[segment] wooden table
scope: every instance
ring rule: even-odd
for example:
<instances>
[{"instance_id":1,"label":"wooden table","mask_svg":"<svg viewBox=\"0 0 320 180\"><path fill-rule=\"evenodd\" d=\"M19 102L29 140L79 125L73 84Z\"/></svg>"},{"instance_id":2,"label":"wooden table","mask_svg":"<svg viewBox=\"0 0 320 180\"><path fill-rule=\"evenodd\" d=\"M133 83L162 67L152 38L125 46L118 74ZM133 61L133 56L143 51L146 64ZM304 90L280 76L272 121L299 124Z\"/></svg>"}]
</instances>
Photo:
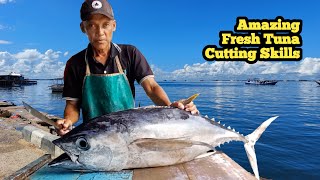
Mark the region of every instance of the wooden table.
<instances>
[{"instance_id":1,"label":"wooden table","mask_svg":"<svg viewBox=\"0 0 320 180\"><path fill-rule=\"evenodd\" d=\"M29 177L32 180L43 180L47 179L68 180L84 180L88 179L95 180L99 179L122 180L165 180L169 179L188 180L227 180L242 179L255 180L255 177L244 169L225 154L218 151L211 155L203 158L196 159L192 161L181 164L163 167L149 168L138 169L130 170L126 170L118 172L100 172L88 173L76 172L55 168L51 168L46 165L37 171Z\"/></svg>"}]
</instances>

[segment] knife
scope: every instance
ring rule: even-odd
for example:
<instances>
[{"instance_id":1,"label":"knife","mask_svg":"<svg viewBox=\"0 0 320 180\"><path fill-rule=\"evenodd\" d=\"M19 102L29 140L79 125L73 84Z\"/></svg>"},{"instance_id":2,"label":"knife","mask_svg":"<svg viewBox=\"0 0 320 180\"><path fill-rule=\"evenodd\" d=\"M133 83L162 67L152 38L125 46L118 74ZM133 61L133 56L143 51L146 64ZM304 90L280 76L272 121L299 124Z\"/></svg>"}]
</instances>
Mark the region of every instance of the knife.
<instances>
[{"instance_id":1,"label":"knife","mask_svg":"<svg viewBox=\"0 0 320 180\"><path fill-rule=\"evenodd\" d=\"M34 116L45 122L50 125L54 126L55 128L60 129L60 127L59 126L55 124L55 122L44 115L35 109L33 108L29 105L23 101L22 102L27 111Z\"/></svg>"}]
</instances>

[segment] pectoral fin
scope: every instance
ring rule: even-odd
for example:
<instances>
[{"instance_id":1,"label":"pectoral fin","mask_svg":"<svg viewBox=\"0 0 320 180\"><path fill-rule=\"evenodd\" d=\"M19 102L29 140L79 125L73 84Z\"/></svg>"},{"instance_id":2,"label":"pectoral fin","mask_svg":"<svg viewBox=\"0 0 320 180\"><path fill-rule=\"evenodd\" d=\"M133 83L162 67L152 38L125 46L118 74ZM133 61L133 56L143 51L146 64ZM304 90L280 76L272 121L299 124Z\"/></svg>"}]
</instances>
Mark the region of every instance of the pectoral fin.
<instances>
[{"instance_id":1,"label":"pectoral fin","mask_svg":"<svg viewBox=\"0 0 320 180\"><path fill-rule=\"evenodd\" d=\"M192 141L184 139L177 138L169 139L162 139L148 138L144 138L142 139L138 139L132 142L131 144L134 144L140 148L152 151L170 151L182 149L190 147L196 145L205 146L211 149L213 148L211 145L203 142L197 141Z\"/></svg>"}]
</instances>

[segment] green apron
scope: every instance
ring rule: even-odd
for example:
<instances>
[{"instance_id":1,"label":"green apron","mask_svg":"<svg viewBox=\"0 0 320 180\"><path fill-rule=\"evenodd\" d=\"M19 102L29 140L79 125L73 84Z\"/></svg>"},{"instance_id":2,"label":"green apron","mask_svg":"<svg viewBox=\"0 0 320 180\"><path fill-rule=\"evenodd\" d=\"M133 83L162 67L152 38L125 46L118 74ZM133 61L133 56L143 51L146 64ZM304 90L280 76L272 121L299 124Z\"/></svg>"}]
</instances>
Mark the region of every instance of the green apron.
<instances>
[{"instance_id":1,"label":"green apron","mask_svg":"<svg viewBox=\"0 0 320 180\"><path fill-rule=\"evenodd\" d=\"M107 74L91 74L87 57L87 52L85 53L86 69L86 75L84 79L83 87L82 92L82 111L84 123L91 119L99 116L113 112L134 108L134 100L129 83L126 76L123 71L118 56L115 57L116 64L119 73Z\"/></svg>"}]
</instances>

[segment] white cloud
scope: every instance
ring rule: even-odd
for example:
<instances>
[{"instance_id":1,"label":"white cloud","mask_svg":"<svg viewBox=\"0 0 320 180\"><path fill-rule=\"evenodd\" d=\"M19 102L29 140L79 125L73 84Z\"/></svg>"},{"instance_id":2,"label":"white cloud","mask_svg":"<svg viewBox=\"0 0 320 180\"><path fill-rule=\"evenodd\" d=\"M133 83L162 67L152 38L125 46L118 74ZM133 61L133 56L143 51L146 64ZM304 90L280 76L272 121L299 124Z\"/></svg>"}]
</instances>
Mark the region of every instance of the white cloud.
<instances>
[{"instance_id":1,"label":"white cloud","mask_svg":"<svg viewBox=\"0 0 320 180\"><path fill-rule=\"evenodd\" d=\"M14 72L23 74L27 74L26 75L31 71L32 67L30 63L28 63L28 61L23 59L19 59L19 60L16 61L18 62L13 63L12 66L10 66L11 71L9 72Z\"/></svg>"},{"instance_id":2,"label":"white cloud","mask_svg":"<svg viewBox=\"0 0 320 180\"><path fill-rule=\"evenodd\" d=\"M249 64L245 62L232 62L228 61L224 62L210 62L198 63L191 65L186 64L182 69L178 69L171 72L165 73L161 70L152 65L152 70L156 69L155 75L160 79L192 80L206 79L208 80L219 79L217 80L234 79L244 79L256 77L268 78L277 79L299 79L303 78L312 79L320 79L320 58L310 58L308 57L298 62L275 62L259 61L254 64ZM161 72L160 74L157 72Z\"/></svg>"},{"instance_id":3,"label":"white cloud","mask_svg":"<svg viewBox=\"0 0 320 180\"><path fill-rule=\"evenodd\" d=\"M3 60L0 59L0 67L4 65L5 64L5 60L1 59Z\"/></svg>"},{"instance_id":4,"label":"white cloud","mask_svg":"<svg viewBox=\"0 0 320 180\"><path fill-rule=\"evenodd\" d=\"M154 65L150 65L152 70L154 74L156 79L163 79L161 80L166 79L172 79L171 74L171 72L166 72L159 68Z\"/></svg>"},{"instance_id":5,"label":"white cloud","mask_svg":"<svg viewBox=\"0 0 320 180\"><path fill-rule=\"evenodd\" d=\"M3 40L0 40L0 44L12 44L12 42Z\"/></svg>"},{"instance_id":6,"label":"white cloud","mask_svg":"<svg viewBox=\"0 0 320 180\"><path fill-rule=\"evenodd\" d=\"M13 0L0 0L0 4L4 4L12 2L16 2Z\"/></svg>"},{"instance_id":7,"label":"white cloud","mask_svg":"<svg viewBox=\"0 0 320 180\"><path fill-rule=\"evenodd\" d=\"M320 73L320 58L308 58L310 57L306 58L305 57L304 61L302 61L300 66L299 67L297 72L301 74L307 75L311 75L315 74Z\"/></svg>"},{"instance_id":8,"label":"white cloud","mask_svg":"<svg viewBox=\"0 0 320 180\"><path fill-rule=\"evenodd\" d=\"M0 30L5 30L14 31L15 29L15 27L13 26L11 26L0 24ZM0 3L0 5L1 5L1 4Z\"/></svg>"},{"instance_id":9,"label":"white cloud","mask_svg":"<svg viewBox=\"0 0 320 180\"><path fill-rule=\"evenodd\" d=\"M254 64L249 64L245 62L209 62L197 63L190 65L186 64L183 68L169 72L161 69L154 65L151 66L157 80L197 80L201 79L210 80L225 80L229 79L234 80L239 79L243 80L249 78L257 77L277 79L284 79L282 80L291 79L320 79L320 58L314 58L309 57L297 62L275 62L259 61ZM66 52L55 51L49 48L46 52L41 52L36 49L26 49L16 54L5 51L0 51L0 70L1 74L7 74L13 71L14 72L23 74L28 78L53 78L62 77L64 72L65 62L61 61L70 53Z\"/></svg>"},{"instance_id":10,"label":"white cloud","mask_svg":"<svg viewBox=\"0 0 320 180\"><path fill-rule=\"evenodd\" d=\"M51 60L58 59L60 56L61 52L59 51L55 52L51 49L50 49L46 51L45 54L45 59Z\"/></svg>"},{"instance_id":11,"label":"white cloud","mask_svg":"<svg viewBox=\"0 0 320 180\"><path fill-rule=\"evenodd\" d=\"M38 51L37 49L26 49L21 52L15 53L17 54L12 54L8 52L0 52L0 70L1 74L7 74L11 72L21 73L27 78L53 78L62 77L65 65L65 63L60 60L60 56L61 52L50 49L43 53Z\"/></svg>"},{"instance_id":12,"label":"white cloud","mask_svg":"<svg viewBox=\"0 0 320 180\"><path fill-rule=\"evenodd\" d=\"M22 52L20 52L14 55L15 58L18 59L23 59L32 61L33 60L40 59L44 57L44 55L39 52L35 49L27 49Z\"/></svg>"},{"instance_id":13,"label":"white cloud","mask_svg":"<svg viewBox=\"0 0 320 180\"><path fill-rule=\"evenodd\" d=\"M6 52L1 52L0 50L0 59L4 60L9 59L10 59L12 55L8 52L4 51Z\"/></svg>"}]
</instances>

